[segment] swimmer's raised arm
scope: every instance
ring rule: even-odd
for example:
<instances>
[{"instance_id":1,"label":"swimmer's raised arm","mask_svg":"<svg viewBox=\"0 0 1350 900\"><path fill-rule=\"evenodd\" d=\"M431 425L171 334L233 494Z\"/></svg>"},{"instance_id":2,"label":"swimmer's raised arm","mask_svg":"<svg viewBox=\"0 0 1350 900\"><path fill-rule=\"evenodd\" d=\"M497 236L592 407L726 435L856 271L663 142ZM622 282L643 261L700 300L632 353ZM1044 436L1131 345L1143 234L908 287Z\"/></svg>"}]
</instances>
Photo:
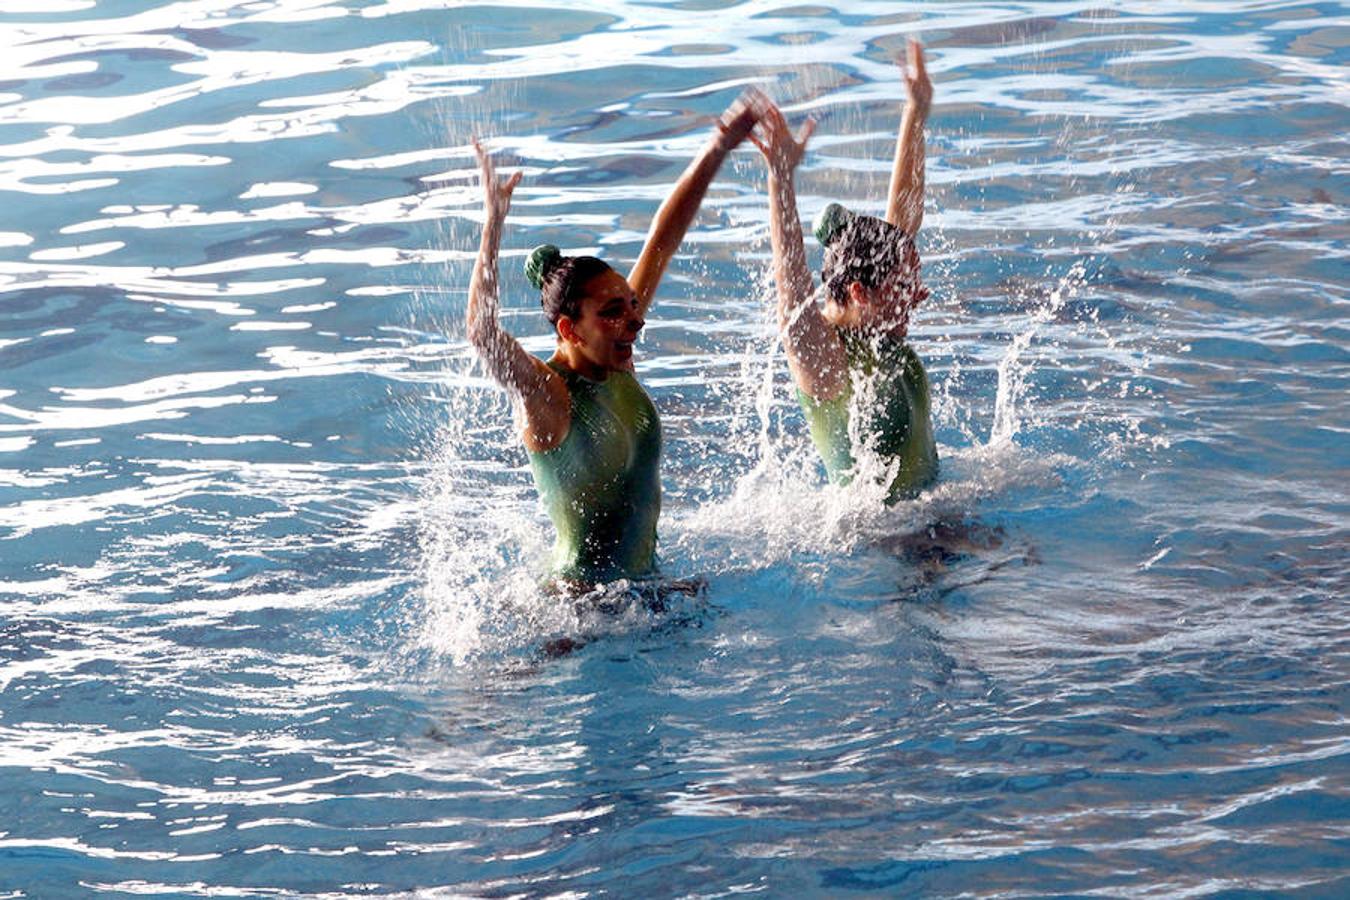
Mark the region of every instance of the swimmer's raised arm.
<instances>
[{"instance_id":1,"label":"swimmer's raised arm","mask_svg":"<svg viewBox=\"0 0 1350 900\"><path fill-rule=\"evenodd\" d=\"M760 136L750 136L766 159L769 171L771 235L778 300L778 319L791 371L799 388L813 399L824 400L837 396L846 384L846 364L842 343L834 328L827 323L812 296L812 278L807 264L795 192L794 173L816 124L814 119L808 119L797 137L793 135L781 111L770 102L760 120Z\"/></svg>"},{"instance_id":2,"label":"swimmer's raised arm","mask_svg":"<svg viewBox=\"0 0 1350 900\"><path fill-rule=\"evenodd\" d=\"M480 177L484 192L484 223L479 253L472 274L466 314L466 333L491 376L503 386L517 395L521 402L523 440L528 450L548 449L558 444L567 431L570 417L570 403L565 383L544 362L526 351L498 322L498 252L502 230L512 194L523 173L516 172L504 180L498 180L491 159L476 139L473 143L480 166Z\"/></svg>"},{"instance_id":3,"label":"swimmer's raised arm","mask_svg":"<svg viewBox=\"0 0 1350 900\"><path fill-rule=\"evenodd\" d=\"M637 296L640 315L645 315L665 270L692 222L711 182L727 155L749 134L758 116L760 94L752 91L737 99L719 119L716 132L702 151L683 173L655 216L642 252L627 280Z\"/></svg>"},{"instance_id":4,"label":"swimmer's raised arm","mask_svg":"<svg viewBox=\"0 0 1350 900\"><path fill-rule=\"evenodd\" d=\"M926 68L922 47L917 40L909 39L907 47L907 60L898 60L903 69L908 96L899 131L892 175L889 188L886 220L902 229L910 238L914 237L922 224L925 184L925 153L924 130L931 105L933 90Z\"/></svg>"}]
</instances>

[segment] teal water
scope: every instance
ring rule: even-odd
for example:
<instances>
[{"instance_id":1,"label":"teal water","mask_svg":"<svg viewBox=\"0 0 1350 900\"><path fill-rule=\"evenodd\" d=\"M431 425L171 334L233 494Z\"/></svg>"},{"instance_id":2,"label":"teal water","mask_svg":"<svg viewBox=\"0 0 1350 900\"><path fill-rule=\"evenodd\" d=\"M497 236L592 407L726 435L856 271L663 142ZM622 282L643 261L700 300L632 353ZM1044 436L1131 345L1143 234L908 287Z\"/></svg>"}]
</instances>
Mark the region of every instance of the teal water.
<instances>
[{"instance_id":1,"label":"teal water","mask_svg":"<svg viewBox=\"0 0 1350 900\"><path fill-rule=\"evenodd\" d=\"M8 0L0 15L0 511L0 897L163 896L1082 896L1342 897L1350 888L1348 505L1347 155L1350 18L1343 3L1283 2L689 2L465 5L437 0ZM932 296L912 331L933 383L943 479L918 500L884 511L871 496L826 487L794 402L770 312L765 172L752 148L726 165L654 305L637 366L665 424L663 566L709 586L665 611L581 615L535 590L551 540L503 395L484 379L464 338L462 315L480 208L469 137L486 136L504 170L524 170L504 241L506 323L541 356L552 341L518 264L542 241L632 264L654 209L728 103L750 83L821 123L798 180L804 219L832 200L880 208L903 88L890 59L910 33L925 41L935 82L923 255ZM541 660L539 646L562 634L590 641L565 659Z\"/></svg>"}]
</instances>

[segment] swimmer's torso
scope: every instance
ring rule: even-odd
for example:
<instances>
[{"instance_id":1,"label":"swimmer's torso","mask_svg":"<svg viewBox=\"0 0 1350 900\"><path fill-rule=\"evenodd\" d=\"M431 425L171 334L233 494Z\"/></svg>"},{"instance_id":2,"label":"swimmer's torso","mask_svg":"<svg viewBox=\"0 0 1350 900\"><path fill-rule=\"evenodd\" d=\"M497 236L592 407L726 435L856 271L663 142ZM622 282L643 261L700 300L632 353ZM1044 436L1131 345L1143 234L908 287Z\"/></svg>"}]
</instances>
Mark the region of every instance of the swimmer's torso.
<instances>
[{"instance_id":1,"label":"swimmer's torso","mask_svg":"<svg viewBox=\"0 0 1350 900\"><path fill-rule=\"evenodd\" d=\"M595 581L649 574L655 565L656 529L660 506L659 462L661 446L661 428L653 403L630 372L612 371L603 383L593 381L550 362L567 385L571 406L569 431L559 447L529 454L536 483L557 531L555 571L564 577Z\"/></svg>"},{"instance_id":2,"label":"swimmer's torso","mask_svg":"<svg viewBox=\"0 0 1350 900\"><path fill-rule=\"evenodd\" d=\"M903 339L884 336L873 339L841 330L849 369L849 379L840 396L820 402L798 390L798 397L806 417L812 438L822 457L830 480L843 485L852 479L856 463L854 444L849 432L851 415L859 417L854 429L861 444L888 466L897 466L889 486L887 502L913 496L937 478L938 460L931 422L929 389L926 373L918 356Z\"/></svg>"}]
</instances>

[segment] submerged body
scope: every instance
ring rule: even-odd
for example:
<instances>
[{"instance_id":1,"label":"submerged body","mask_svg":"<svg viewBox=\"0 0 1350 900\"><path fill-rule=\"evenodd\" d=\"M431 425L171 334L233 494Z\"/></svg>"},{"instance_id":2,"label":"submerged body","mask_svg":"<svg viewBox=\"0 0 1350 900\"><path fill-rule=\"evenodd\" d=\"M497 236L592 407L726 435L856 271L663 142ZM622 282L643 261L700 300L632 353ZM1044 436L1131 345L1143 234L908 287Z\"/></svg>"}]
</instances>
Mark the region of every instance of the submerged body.
<instances>
[{"instance_id":1,"label":"submerged body","mask_svg":"<svg viewBox=\"0 0 1350 900\"><path fill-rule=\"evenodd\" d=\"M887 503L914 496L937 479L938 459L931 421L931 403L926 372L917 354L904 339L885 334L870 339L858 333L840 331L850 377L837 397L821 401L798 389L798 399L831 482L847 485L857 473L858 456L867 454L881 461L888 479Z\"/></svg>"},{"instance_id":2,"label":"submerged body","mask_svg":"<svg viewBox=\"0 0 1350 900\"><path fill-rule=\"evenodd\" d=\"M661 430L655 406L630 371L611 371L603 381L595 381L555 363L549 365L566 383L571 405L571 419L564 441L549 450L528 452L534 477L557 533L554 554L554 574L566 579L593 582L649 574L655 567L656 538L661 498L660 474Z\"/></svg>"}]
</instances>

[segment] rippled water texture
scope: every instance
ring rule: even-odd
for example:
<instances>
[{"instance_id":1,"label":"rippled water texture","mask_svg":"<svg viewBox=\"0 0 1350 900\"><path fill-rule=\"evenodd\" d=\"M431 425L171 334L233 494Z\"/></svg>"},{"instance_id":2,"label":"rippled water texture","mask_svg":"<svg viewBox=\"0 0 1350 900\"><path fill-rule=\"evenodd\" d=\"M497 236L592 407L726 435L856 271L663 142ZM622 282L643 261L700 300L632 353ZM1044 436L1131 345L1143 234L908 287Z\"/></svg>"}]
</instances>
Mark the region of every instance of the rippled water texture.
<instances>
[{"instance_id":1,"label":"rippled water texture","mask_svg":"<svg viewBox=\"0 0 1350 900\"><path fill-rule=\"evenodd\" d=\"M1058 894L1345 897L1350 891L1347 550L1347 157L1350 14L1334 2L858 2L813 6L715 0L469 5L443 0L6 0L0 8L0 691L0 897L532 895L1016 896ZM505 321L535 353L552 344L519 262L544 240L631 265L656 205L737 91L756 83L819 129L798 180L804 218L834 199L879 211L903 92L892 58L910 33L926 42L936 86L922 254L933 294L912 333L932 377L944 477L931 492L894 510L822 484L770 320L765 172L752 147L726 165L657 299L638 365L665 423L662 560L670 575L706 577L707 591L667 607L582 615L535 590L550 540L503 397L477 369L461 324L480 204L468 138L485 135L504 169L525 172L504 238ZM540 646L564 634L589 641L564 659L543 659Z\"/></svg>"}]
</instances>

